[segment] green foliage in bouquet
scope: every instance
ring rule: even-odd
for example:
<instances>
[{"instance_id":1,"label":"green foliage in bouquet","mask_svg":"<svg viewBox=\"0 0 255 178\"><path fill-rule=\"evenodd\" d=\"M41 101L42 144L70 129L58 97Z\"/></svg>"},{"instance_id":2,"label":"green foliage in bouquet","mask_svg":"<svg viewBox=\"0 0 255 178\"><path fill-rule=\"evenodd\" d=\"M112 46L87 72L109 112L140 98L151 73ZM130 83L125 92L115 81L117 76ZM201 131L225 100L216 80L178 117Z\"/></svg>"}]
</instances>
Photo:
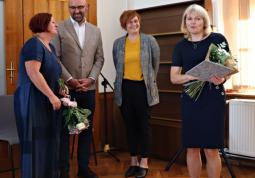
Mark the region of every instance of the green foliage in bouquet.
<instances>
[{"instance_id":1,"label":"green foliage in bouquet","mask_svg":"<svg viewBox=\"0 0 255 178\"><path fill-rule=\"evenodd\" d=\"M229 53L223 48L225 48L227 44L224 42L223 42L217 46L214 43L210 44L207 54L206 61L209 57L209 60L213 62L218 63L225 66L230 68L233 69L233 73L235 73L238 71L237 68L237 60ZM192 98L195 98L195 102L198 99L202 91L205 84L205 81L201 81L197 80L184 85L186 87L184 91L185 91L186 94Z\"/></svg>"},{"instance_id":2,"label":"green foliage in bouquet","mask_svg":"<svg viewBox=\"0 0 255 178\"><path fill-rule=\"evenodd\" d=\"M59 78L61 79L58 79L58 83L61 90L66 90L66 86L63 79Z\"/></svg>"},{"instance_id":3,"label":"green foliage in bouquet","mask_svg":"<svg viewBox=\"0 0 255 178\"><path fill-rule=\"evenodd\" d=\"M87 125L89 124L88 117L91 113L92 112L88 109L86 109L78 107L67 107L69 108L65 109L64 108L63 115L65 118L65 124L69 127L77 127L75 126L79 123L85 123L83 124Z\"/></svg>"},{"instance_id":4,"label":"green foliage in bouquet","mask_svg":"<svg viewBox=\"0 0 255 178\"><path fill-rule=\"evenodd\" d=\"M219 44L218 48L215 44L211 44L209 48L209 57L210 61L221 64L234 70L235 71L237 71L237 62L236 58L235 58L229 53L224 49L226 47L226 43L224 42L220 44Z\"/></svg>"},{"instance_id":5,"label":"green foliage in bouquet","mask_svg":"<svg viewBox=\"0 0 255 178\"><path fill-rule=\"evenodd\" d=\"M205 83L206 82L197 80L195 81L190 82L187 84L183 86L187 86L186 90L185 88L185 93L192 98L195 98L196 101L200 95L205 84Z\"/></svg>"},{"instance_id":6,"label":"green foliage in bouquet","mask_svg":"<svg viewBox=\"0 0 255 178\"><path fill-rule=\"evenodd\" d=\"M68 88L65 84L63 79L59 79L58 82L60 89L60 93L61 91L64 95L64 97L60 99L65 107L63 110L63 115L65 119L65 125L68 126L69 132L71 134L78 134L80 131L89 127L89 122L88 117L91 113L92 112L88 109L81 108L77 106L77 102L75 101L71 101L70 99L70 95L68 95L69 91L68 92Z\"/></svg>"}]
</instances>

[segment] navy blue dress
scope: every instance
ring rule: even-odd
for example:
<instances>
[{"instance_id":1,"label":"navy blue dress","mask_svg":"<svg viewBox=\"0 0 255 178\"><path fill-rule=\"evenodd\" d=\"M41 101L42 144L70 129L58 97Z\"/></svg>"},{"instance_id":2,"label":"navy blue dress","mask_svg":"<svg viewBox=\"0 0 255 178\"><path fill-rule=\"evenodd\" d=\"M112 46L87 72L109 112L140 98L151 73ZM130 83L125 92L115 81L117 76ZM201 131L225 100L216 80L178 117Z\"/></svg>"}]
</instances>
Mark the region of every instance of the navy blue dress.
<instances>
[{"instance_id":1,"label":"navy blue dress","mask_svg":"<svg viewBox=\"0 0 255 178\"><path fill-rule=\"evenodd\" d=\"M33 37L27 41L21 51L19 63L19 76L17 89L14 98L14 103L17 127L21 146L21 178L58 178L58 165L59 145L61 122L61 116L60 111L54 111L52 105L47 97L42 92L37 89L28 76L25 67L25 62L31 60L37 60L41 62L41 66L40 71L48 85L55 94L57 94L59 89L57 80L60 78L61 72L61 68L57 60L56 54L53 46L51 46L52 53L41 43L37 37Z\"/></svg>"},{"instance_id":2,"label":"navy blue dress","mask_svg":"<svg viewBox=\"0 0 255 178\"><path fill-rule=\"evenodd\" d=\"M182 133L182 142L184 147L189 148L222 148L224 145L224 121L225 99L225 93L224 88L222 84L217 86L212 83L206 82L201 94L196 101L188 96L185 92L182 92L181 97ZM194 48L194 44L186 39L181 40L176 46L174 50L173 55L172 66L177 66L182 67L183 72L187 71L205 59L208 49L211 43L218 44L225 42L227 45L225 49L229 52L228 44L224 36L220 34L216 33L211 33L208 37L196 43L197 48Z\"/></svg>"}]
</instances>

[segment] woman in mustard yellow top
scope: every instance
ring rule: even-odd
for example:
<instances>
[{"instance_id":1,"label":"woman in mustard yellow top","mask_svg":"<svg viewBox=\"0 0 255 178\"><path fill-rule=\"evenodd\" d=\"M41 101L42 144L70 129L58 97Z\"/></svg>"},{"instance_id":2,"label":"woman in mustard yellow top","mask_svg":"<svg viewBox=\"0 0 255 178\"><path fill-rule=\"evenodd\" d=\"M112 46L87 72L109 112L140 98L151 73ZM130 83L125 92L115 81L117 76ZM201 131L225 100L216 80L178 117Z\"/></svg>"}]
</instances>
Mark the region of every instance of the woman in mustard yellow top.
<instances>
[{"instance_id":1,"label":"woman in mustard yellow top","mask_svg":"<svg viewBox=\"0 0 255 178\"><path fill-rule=\"evenodd\" d=\"M154 37L140 33L140 23L141 19L139 14L133 10L128 10L123 12L120 18L121 27L126 30L127 34L115 40L113 48L113 58L116 70L116 77L114 85L115 88L114 93L116 102L120 109L123 117L126 124L128 140L131 158L131 163L125 174L125 177L129 177L134 176L138 178L146 177L148 170L149 136L150 134L149 129L150 107L158 103L159 103L158 89L157 87L156 78L159 66L159 60L160 52L159 47ZM138 146L140 149L141 160L138 160Z\"/></svg>"}]
</instances>

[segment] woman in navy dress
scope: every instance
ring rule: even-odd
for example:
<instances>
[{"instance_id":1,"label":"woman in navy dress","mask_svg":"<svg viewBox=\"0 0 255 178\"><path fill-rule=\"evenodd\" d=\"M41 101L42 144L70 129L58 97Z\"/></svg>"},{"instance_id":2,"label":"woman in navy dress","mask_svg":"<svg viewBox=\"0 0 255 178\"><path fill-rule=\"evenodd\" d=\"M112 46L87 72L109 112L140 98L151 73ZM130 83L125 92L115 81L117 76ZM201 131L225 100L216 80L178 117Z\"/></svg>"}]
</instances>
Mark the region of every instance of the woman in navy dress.
<instances>
[{"instance_id":1,"label":"woman in navy dress","mask_svg":"<svg viewBox=\"0 0 255 178\"><path fill-rule=\"evenodd\" d=\"M58 151L61 122L60 112L61 102L57 95L59 94L58 80L61 74L61 69L57 61L55 51L53 47L49 42L57 33L57 27L51 14L45 13L39 13L31 18L29 26L32 32L37 34L26 42L21 51L19 63L19 76L17 88L14 99L15 112L18 131L21 147L21 178L58 178Z\"/></svg>"},{"instance_id":2,"label":"woman in navy dress","mask_svg":"<svg viewBox=\"0 0 255 178\"><path fill-rule=\"evenodd\" d=\"M191 178L196 178L200 177L202 165L200 153L200 149L203 149L206 157L208 177L219 178L221 170L221 162L218 149L223 148L224 140L224 121L225 99L225 93L223 85L227 78L222 78L214 75L205 85L200 95L195 102L195 98L190 98L184 91L181 96L182 124L182 142L184 147L187 148L187 164L189 172ZM210 22L209 17L205 9L199 5L193 4L186 9L183 15L181 29L185 36L176 46L173 55L171 71L171 81L175 84L184 84L197 79L192 76L184 74L184 73L204 60L210 45L212 42L216 45L225 44L225 50L229 51L227 42L224 36L220 34L211 32Z\"/></svg>"}]
</instances>

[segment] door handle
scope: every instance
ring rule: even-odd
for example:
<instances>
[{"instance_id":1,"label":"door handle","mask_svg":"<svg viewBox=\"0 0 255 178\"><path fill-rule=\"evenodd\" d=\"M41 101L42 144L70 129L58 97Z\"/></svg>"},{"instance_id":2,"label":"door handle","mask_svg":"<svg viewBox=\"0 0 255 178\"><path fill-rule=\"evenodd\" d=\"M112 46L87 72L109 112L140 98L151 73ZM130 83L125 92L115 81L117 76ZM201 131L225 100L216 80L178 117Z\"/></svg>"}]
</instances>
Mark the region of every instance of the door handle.
<instances>
[{"instance_id":1,"label":"door handle","mask_svg":"<svg viewBox=\"0 0 255 178\"><path fill-rule=\"evenodd\" d=\"M10 76L9 79L10 77L10 82L12 85L15 77L15 72L16 70L14 66L14 64L11 60L11 63L10 68L6 68L6 72L7 70L9 72L10 70Z\"/></svg>"}]
</instances>

